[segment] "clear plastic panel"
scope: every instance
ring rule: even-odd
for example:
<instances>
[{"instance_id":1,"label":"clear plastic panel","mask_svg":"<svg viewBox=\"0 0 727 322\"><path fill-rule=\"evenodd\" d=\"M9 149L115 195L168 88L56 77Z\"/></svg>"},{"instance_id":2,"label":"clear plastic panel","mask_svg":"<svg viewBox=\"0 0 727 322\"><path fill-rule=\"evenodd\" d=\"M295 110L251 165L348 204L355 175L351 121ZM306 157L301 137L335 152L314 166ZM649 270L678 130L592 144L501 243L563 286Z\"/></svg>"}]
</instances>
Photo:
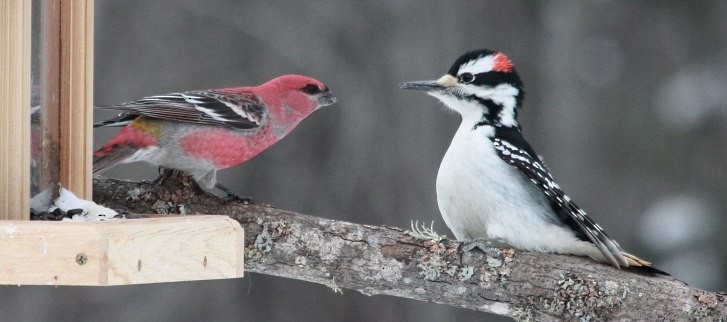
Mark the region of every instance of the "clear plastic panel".
<instances>
[{"instance_id":1,"label":"clear plastic panel","mask_svg":"<svg viewBox=\"0 0 727 322\"><path fill-rule=\"evenodd\" d=\"M32 50L31 123L31 213L37 213L49 210L52 200L56 197L58 189L60 160L59 159L59 106L60 102L59 89L60 26L58 17L59 5L58 1L40 0L33 0Z\"/></svg>"}]
</instances>

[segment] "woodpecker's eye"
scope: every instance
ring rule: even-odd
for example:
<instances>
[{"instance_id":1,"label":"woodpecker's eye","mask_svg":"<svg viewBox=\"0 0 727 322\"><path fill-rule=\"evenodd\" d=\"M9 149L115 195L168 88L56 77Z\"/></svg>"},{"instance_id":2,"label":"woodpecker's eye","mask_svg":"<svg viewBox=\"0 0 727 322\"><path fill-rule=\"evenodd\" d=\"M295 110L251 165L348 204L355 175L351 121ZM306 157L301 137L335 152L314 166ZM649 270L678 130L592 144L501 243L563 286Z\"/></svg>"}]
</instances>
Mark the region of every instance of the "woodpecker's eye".
<instances>
[{"instance_id":1,"label":"woodpecker's eye","mask_svg":"<svg viewBox=\"0 0 727 322\"><path fill-rule=\"evenodd\" d=\"M470 73L464 73L458 76L458 80L462 83L471 83L476 78Z\"/></svg>"},{"instance_id":2,"label":"woodpecker's eye","mask_svg":"<svg viewBox=\"0 0 727 322\"><path fill-rule=\"evenodd\" d=\"M316 94L321 92L321 91L318 86L317 86L313 84L309 84L302 88L302 91L308 94Z\"/></svg>"}]
</instances>

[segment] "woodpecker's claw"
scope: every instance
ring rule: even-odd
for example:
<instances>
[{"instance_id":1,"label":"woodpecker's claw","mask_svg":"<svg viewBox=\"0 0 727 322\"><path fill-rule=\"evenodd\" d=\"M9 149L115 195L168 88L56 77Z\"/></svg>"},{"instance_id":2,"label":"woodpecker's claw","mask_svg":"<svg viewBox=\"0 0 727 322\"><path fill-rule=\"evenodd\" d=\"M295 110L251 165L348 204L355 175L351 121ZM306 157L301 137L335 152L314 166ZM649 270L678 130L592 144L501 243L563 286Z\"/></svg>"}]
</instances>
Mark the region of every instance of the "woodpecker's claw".
<instances>
[{"instance_id":1,"label":"woodpecker's claw","mask_svg":"<svg viewBox=\"0 0 727 322\"><path fill-rule=\"evenodd\" d=\"M465 253L469 252L475 248L478 248L488 256L488 263L491 262L490 258L501 263L504 259L501 249L502 248L510 247L502 241L494 239L477 238L473 240L467 241L461 243L458 248L458 252L460 256L460 263L463 258Z\"/></svg>"},{"instance_id":2,"label":"woodpecker's claw","mask_svg":"<svg viewBox=\"0 0 727 322\"><path fill-rule=\"evenodd\" d=\"M498 247L501 243L497 241L490 239L479 238L473 240L467 241L460 244L459 248L459 252L462 254L470 251L475 248L478 248L482 251L488 256L497 257L501 256L501 251Z\"/></svg>"}]
</instances>

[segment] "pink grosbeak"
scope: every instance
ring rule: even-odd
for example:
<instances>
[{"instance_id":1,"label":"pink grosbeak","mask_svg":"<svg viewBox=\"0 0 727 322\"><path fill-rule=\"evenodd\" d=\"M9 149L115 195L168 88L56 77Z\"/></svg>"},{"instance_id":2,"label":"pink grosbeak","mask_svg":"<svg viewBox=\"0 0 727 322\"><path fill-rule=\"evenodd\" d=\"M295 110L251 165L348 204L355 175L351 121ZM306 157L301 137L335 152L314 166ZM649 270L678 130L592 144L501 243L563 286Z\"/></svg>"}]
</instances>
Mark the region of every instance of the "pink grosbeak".
<instances>
[{"instance_id":1,"label":"pink grosbeak","mask_svg":"<svg viewBox=\"0 0 727 322\"><path fill-rule=\"evenodd\" d=\"M134 101L102 108L123 111L118 117L98 123L93 126L123 127L119 133L93 154L93 174L99 173L118 164L139 161L144 161L161 167L181 170L189 174L199 183L208 189L217 188L230 194L230 190L216 183L216 170L234 166L249 160L287 135L306 117L321 107L335 103L336 98L322 82L308 77L297 75L283 75L256 87L241 87L182 92L148 97Z\"/></svg>"}]
</instances>

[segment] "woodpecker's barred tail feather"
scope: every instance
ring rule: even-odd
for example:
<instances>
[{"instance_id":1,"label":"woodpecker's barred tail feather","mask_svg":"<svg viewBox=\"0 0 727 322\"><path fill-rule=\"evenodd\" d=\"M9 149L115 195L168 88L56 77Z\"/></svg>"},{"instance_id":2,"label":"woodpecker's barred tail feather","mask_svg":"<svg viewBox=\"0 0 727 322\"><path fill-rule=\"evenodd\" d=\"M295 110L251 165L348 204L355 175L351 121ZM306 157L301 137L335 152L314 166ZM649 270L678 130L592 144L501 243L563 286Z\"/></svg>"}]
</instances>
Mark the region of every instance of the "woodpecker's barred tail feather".
<instances>
[{"instance_id":1,"label":"woodpecker's barred tail feather","mask_svg":"<svg viewBox=\"0 0 727 322\"><path fill-rule=\"evenodd\" d=\"M483 49L466 53L457 59L446 75L437 80L404 83L401 88L424 91L437 98L462 116L462 122L442 162L437 180L438 203L444 220L458 239L473 239L478 238L499 239L520 249L587 256L609 263L617 268L628 267L651 273L667 274L653 267L651 263L623 251L619 244L614 240L562 191L540 158L523 137L516 117L524 96L523 85L509 59L501 53Z\"/></svg>"}]
</instances>

